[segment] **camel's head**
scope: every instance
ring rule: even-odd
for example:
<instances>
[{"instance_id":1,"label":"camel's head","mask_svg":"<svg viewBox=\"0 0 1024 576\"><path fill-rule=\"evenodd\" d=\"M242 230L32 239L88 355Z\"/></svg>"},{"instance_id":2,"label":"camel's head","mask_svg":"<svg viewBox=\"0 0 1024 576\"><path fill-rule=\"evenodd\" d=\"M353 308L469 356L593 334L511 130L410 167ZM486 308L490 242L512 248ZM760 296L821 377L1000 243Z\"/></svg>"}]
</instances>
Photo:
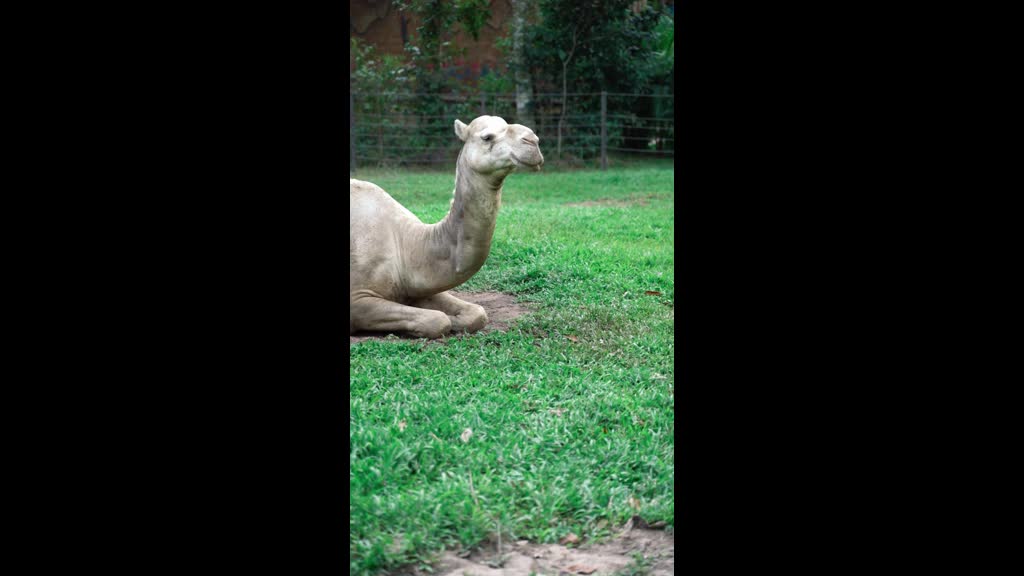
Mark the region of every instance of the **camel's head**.
<instances>
[{"instance_id":1,"label":"camel's head","mask_svg":"<svg viewBox=\"0 0 1024 576\"><path fill-rule=\"evenodd\" d=\"M517 167L524 167L539 171L544 161L538 145L539 139L530 128L517 124L507 124L504 119L494 116L480 116L467 125L456 119L454 125L455 134L464 142L462 156L470 168L481 174L509 173Z\"/></svg>"}]
</instances>

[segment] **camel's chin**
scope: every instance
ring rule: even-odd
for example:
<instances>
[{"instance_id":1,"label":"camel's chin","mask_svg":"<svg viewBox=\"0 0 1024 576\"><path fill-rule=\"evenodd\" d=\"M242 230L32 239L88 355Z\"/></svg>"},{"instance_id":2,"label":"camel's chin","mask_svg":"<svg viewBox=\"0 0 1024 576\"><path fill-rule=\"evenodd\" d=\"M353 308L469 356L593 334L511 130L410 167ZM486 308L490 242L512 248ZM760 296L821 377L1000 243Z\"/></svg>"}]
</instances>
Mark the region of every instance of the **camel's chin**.
<instances>
[{"instance_id":1,"label":"camel's chin","mask_svg":"<svg viewBox=\"0 0 1024 576\"><path fill-rule=\"evenodd\" d=\"M513 166L516 168L523 168L532 171L536 172L540 171L543 164L543 159L541 158L538 162L534 163L528 163L523 161L517 156L513 152L512 157Z\"/></svg>"},{"instance_id":2,"label":"camel's chin","mask_svg":"<svg viewBox=\"0 0 1024 576\"><path fill-rule=\"evenodd\" d=\"M535 172L539 172L543 163L529 164L524 162L518 161L513 164L513 171L516 171L520 169L523 169Z\"/></svg>"}]
</instances>

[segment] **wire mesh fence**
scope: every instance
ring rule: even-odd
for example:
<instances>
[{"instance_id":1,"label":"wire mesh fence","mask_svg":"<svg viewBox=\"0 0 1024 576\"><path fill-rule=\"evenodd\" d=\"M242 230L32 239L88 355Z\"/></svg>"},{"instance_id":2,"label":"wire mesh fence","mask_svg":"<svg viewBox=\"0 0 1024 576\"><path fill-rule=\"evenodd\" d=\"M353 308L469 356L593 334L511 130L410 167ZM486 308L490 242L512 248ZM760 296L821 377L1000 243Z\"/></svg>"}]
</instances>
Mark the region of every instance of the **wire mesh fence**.
<instances>
[{"instance_id":1,"label":"wire mesh fence","mask_svg":"<svg viewBox=\"0 0 1024 576\"><path fill-rule=\"evenodd\" d=\"M575 165L597 164L605 168L610 154L617 156L674 157L674 94L592 93L567 93L563 103L562 93L536 93L524 114L518 114L515 93L442 94L422 93L356 93L350 95L350 173L360 167L391 167L455 163L462 144L454 134L453 125L455 118L467 123L481 114L500 116L510 123L524 124L534 130L541 140L546 162Z\"/></svg>"}]
</instances>

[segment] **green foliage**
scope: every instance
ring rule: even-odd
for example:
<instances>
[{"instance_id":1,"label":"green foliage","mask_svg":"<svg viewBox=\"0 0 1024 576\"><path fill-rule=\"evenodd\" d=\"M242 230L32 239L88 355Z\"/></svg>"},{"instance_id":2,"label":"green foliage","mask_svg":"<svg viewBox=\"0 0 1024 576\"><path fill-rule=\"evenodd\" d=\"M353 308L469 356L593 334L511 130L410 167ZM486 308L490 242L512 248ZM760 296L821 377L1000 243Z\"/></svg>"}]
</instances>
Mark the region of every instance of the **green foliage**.
<instances>
[{"instance_id":1,"label":"green foliage","mask_svg":"<svg viewBox=\"0 0 1024 576\"><path fill-rule=\"evenodd\" d=\"M486 19L487 3L479 0L463 0L455 3L436 0L409 0L397 3L400 9L408 11L420 20L417 32L406 47L405 58L381 54L371 46L364 46L353 38L352 45L356 68L351 77L355 98L356 114L365 121L355 124L357 158L385 167L394 160L415 162L436 160L446 154L453 156L452 148L457 143L450 130L441 130L440 117L475 117L470 103L449 102L442 98L413 96L418 93L445 93L454 91L455 84L445 72L460 51L452 44L456 25L461 24L470 34L477 34Z\"/></svg>"},{"instance_id":2,"label":"green foliage","mask_svg":"<svg viewBox=\"0 0 1024 576\"><path fill-rule=\"evenodd\" d=\"M514 80L511 76L495 71L491 71L481 76L478 83L478 90L484 93L493 94L497 93L504 94L515 92L515 84Z\"/></svg>"},{"instance_id":3,"label":"green foliage","mask_svg":"<svg viewBox=\"0 0 1024 576\"><path fill-rule=\"evenodd\" d=\"M383 56L353 40L356 68L352 76L353 90L362 95L356 99L357 112L366 121L356 126L357 158L376 158L375 165L386 165L389 158L400 158L406 161L430 161L445 153L444 148L454 144L450 130L439 130L438 119L451 116L473 117L470 104L447 101L443 98L412 96L424 93L435 94L453 92L458 87L447 71L454 59L465 51L455 47L453 40L459 28L477 38L489 14L489 3L485 0L402 0L395 3L397 7L415 17L419 24L406 47L405 57ZM411 150L433 147L437 152Z\"/></svg>"},{"instance_id":4,"label":"green foliage","mask_svg":"<svg viewBox=\"0 0 1024 576\"><path fill-rule=\"evenodd\" d=\"M490 0L456 0L455 5L458 20L466 31L472 36L474 40L478 40L480 31L486 22L490 14Z\"/></svg>"},{"instance_id":5,"label":"green foliage","mask_svg":"<svg viewBox=\"0 0 1024 576\"><path fill-rule=\"evenodd\" d=\"M416 73L417 91L428 93L444 92L453 87L449 76L444 73L455 57L465 52L455 46L453 40L460 27L476 40L490 13L489 1L484 0L401 0L395 3L399 9L417 17L420 23L416 30L416 35L406 48Z\"/></svg>"},{"instance_id":6,"label":"green foliage","mask_svg":"<svg viewBox=\"0 0 1024 576\"><path fill-rule=\"evenodd\" d=\"M537 19L527 28L524 49L525 65L531 74L537 92L557 93L563 91L563 82L568 93L596 93L602 91L614 93L671 94L673 69L670 48L675 24L660 6L649 5L635 13L631 8L632 0L536 0ZM660 150L671 147L674 134L669 122L652 122L640 127L638 118L672 119L672 100L621 96L616 96L608 100L608 111L615 119L609 123L607 132L610 147L641 149L653 147ZM597 154L600 130L592 126L601 107L598 96L567 96L567 102L551 105L549 113L573 115L568 126L563 125L562 134L575 150L572 154L584 158Z\"/></svg>"},{"instance_id":7,"label":"green foliage","mask_svg":"<svg viewBox=\"0 0 1024 576\"><path fill-rule=\"evenodd\" d=\"M353 91L374 96L356 99L357 115L364 121L356 126L357 162L363 165L454 161L459 145L451 136L450 123L455 117L468 121L480 114L479 100L472 96L477 92L508 94L515 92L514 65L482 75L474 89L459 82L450 74L451 64L464 51L456 48L453 40L460 29L477 38L488 18L490 8L487 0L400 0L395 5L419 22L406 47L405 58L381 54L353 39L356 68L352 75ZM524 41L524 64L531 73L535 92L561 92L563 66L566 62L568 92L672 93L674 23L667 14L650 6L636 14L629 9L631 0L539 0L531 3ZM649 137L658 137L657 149L671 148L674 134L670 122L657 123L658 129L630 128L638 118L672 119L672 100L616 96L608 99L608 146L614 148L651 148ZM562 127L569 161L590 161L600 153L599 100L598 96L575 96L566 103L567 114L575 115ZM535 115L535 130L543 130L549 143L558 131L550 121ZM511 50L510 30L506 30L495 42L508 61ZM535 97L532 104L537 112L545 104L548 115L560 105L548 97ZM515 106L496 106L492 99L487 110L510 119ZM411 94L458 94L469 98L413 97ZM435 152L418 150L434 146Z\"/></svg>"},{"instance_id":8,"label":"green foliage","mask_svg":"<svg viewBox=\"0 0 1024 576\"><path fill-rule=\"evenodd\" d=\"M372 45L367 45L356 38L351 38L351 52L354 56L355 64L355 70L350 76L353 92L369 93L388 92L395 93L408 91L412 85L412 78L409 67L405 65L402 59L394 55L380 54Z\"/></svg>"},{"instance_id":9,"label":"green foliage","mask_svg":"<svg viewBox=\"0 0 1024 576\"><path fill-rule=\"evenodd\" d=\"M658 55L668 62L670 68L674 62L674 22L670 16L663 14L655 29L656 46Z\"/></svg>"},{"instance_id":10,"label":"green foliage","mask_svg":"<svg viewBox=\"0 0 1024 576\"><path fill-rule=\"evenodd\" d=\"M661 14L646 41L645 48L651 55L651 66L646 72L649 78L653 79L669 87L671 82L663 82L671 75L674 64L674 20L666 14Z\"/></svg>"},{"instance_id":11,"label":"green foliage","mask_svg":"<svg viewBox=\"0 0 1024 576\"><path fill-rule=\"evenodd\" d=\"M586 539L606 536L633 515L674 525L674 334L673 169L665 162L645 168L513 175L506 183L491 254L485 266L459 290L507 292L532 303L533 312L516 320L510 330L450 338L444 345L404 339L364 342L350 348L350 572L365 576L407 564L427 564L439 548L474 547L500 527L507 538L552 543L572 531ZM452 172L421 173L378 171L359 176L378 184L426 222L437 222L450 207ZM474 431L469 443L458 439L466 427ZM630 497L639 502L640 511L630 507Z\"/></svg>"},{"instance_id":12,"label":"green foliage","mask_svg":"<svg viewBox=\"0 0 1024 576\"><path fill-rule=\"evenodd\" d=\"M597 0L590 2L579 2L575 0L538 0L540 20L528 27L525 54L528 68L534 73L535 81L551 90L561 88L562 65L569 59L568 80L572 92L590 92L604 90L611 92L649 92L651 86L668 82L667 72L657 54L661 47L657 40L664 37L672 22L661 10L650 6L636 13L629 9L632 0Z\"/></svg>"}]
</instances>

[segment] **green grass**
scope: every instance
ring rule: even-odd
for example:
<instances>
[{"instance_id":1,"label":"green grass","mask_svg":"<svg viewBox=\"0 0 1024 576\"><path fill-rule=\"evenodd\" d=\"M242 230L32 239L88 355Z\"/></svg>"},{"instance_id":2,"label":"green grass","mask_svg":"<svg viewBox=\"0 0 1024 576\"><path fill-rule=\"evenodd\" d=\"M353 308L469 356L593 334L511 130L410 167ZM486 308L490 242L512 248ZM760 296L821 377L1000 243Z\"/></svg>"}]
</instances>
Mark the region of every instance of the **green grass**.
<instances>
[{"instance_id":1,"label":"green grass","mask_svg":"<svg viewBox=\"0 0 1024 576\"><path fill-rule=\"evenodd\" d=\"M649 522L663 520L673 526L674 325L673 165L653 162L645 166L595 171L519 173L507 179L492 251L482 270L458 290L507 292L533 304L533 312L515 321L511 330L452 339L444 346L413 340L368 341L350 348L350 532L351 572L365 576L407 564L428 564L442 548L473 547L500 530L503 538L553 543L572 531L585 539L604 536L636 512ZM361 171L355 176L378 184L427 223L439 221L448 209L455 173ZM622 202L579 207L566 204L610 199ZM474 432L467 444L459 439L466 427Z\"/></svg>"}]
</instances>

